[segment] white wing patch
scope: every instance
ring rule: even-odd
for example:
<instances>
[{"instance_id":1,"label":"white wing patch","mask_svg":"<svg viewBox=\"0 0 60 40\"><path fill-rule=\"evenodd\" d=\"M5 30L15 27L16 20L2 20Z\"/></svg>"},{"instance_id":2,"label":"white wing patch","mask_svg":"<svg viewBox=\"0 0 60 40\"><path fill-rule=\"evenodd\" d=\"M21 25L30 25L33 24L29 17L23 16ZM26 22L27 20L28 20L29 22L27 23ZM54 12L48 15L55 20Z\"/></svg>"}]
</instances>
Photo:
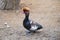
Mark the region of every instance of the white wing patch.
<instances>
[{"instance_id":1,"label":"white wing patch","mask_svg":"<svg viewBox=\"0 0 60 40\"><path fill-rule=\"evenodd\" d=\"M31 24L34 22L32 21L28 22L25 23L28 24L30 23Z\"/></svg>"},{"instance_id":2,"label":"white wing patch","mask_svg":"<svg viewBox=\"0 0 60 40\"><path fill-rule=\"evenodd\" d=\"M31 26L31 29L29 30L36 30L38 27L35 25Z\"/></svg>"},{"instance_id":3,"label":"white wing patch","mask_svg":"<svg viewBox=\"0 0 60 40\"><path fill-rule=\"evenodd\" d=\"M32 22L34 21L30 21L30 24L34 23Z\"/></svg>"}]
</instances>

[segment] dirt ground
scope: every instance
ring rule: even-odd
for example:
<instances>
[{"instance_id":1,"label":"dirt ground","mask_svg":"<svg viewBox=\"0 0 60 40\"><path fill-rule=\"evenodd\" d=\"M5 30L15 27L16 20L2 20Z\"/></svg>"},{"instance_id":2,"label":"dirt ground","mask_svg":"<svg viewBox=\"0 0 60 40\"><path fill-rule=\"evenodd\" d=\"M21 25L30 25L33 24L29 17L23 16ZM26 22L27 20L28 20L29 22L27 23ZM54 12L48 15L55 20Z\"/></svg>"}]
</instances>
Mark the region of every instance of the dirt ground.
<instances>
[{"instance_id":1,"label":"dirt ground","mask_svg":"<svg viewBox=\"0 0 60 40\"><path fill-rule=\"evenodd\" d=\"M54 1L50 0L37 0L39 1L35 0L24 0L26 1L22 0L21 3L22 8L23 6L27 6L30 7L31 10L29 11L31 12L30 15L30 19L35 21L36 22L37 22L43 26L43 30L41 32L40 29L37 33L31 34L26 34L26 29L23 27L22 23L24 18L24 13L23 15L22 10L14 10L16 11L9 10L11 11L4 10L6 11L0 10L0 40L60 40L60 1L58 0L52 0ZM8 27L5 25L4 24L6 21L10 27Z\"/></svg>"}]
</instances>

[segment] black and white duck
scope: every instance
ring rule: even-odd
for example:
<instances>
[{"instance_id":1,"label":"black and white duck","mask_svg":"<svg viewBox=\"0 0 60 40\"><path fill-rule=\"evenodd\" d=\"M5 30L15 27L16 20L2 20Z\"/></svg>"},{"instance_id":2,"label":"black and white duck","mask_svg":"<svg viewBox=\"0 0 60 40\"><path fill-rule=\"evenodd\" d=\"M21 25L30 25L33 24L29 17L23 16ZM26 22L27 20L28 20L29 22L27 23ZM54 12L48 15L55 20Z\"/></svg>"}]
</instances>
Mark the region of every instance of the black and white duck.
<instances>
[{"instance_id":1,"label":"black and white duck","mask_svg":"<svg viewBox=\"0 0 60 40\"><path fill-rule=\"evenodd\" d=\"M36 32L38 30L43 28L42 25L41 25L36 22L29 20L30 9L28 7L24 7L23 10L24 15L25 13L25 19L24 17L23 24L24 28L25 28L31 32Z\"/></svg>"}]
</instances>

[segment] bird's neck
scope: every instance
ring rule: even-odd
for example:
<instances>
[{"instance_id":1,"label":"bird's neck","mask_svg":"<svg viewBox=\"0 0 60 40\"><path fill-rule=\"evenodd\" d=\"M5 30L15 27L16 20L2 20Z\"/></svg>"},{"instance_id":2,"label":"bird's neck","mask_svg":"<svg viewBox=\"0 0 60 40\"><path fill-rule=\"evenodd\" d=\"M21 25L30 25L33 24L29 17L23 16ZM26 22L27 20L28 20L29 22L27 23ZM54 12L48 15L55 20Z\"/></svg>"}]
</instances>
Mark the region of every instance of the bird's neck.
<instances>
[{"instance_id":1,"label":"bird's neck","mask_svg":"<svg viewBox=\"0 0 60 40\"><path fill-rule=\"evenodd\" d=\"M25 15L25 20L29 20L29 15Z\"/></svg>"},{"instance_id":2,"label":"bird's neck","mask_svg":"<svg viewBox=\"0 0 60 40\"><path fill-rule=\"evenodd\" d=\"M29 13L25 13L25 20L29 20Z\"/></svg>"}]
</instances>

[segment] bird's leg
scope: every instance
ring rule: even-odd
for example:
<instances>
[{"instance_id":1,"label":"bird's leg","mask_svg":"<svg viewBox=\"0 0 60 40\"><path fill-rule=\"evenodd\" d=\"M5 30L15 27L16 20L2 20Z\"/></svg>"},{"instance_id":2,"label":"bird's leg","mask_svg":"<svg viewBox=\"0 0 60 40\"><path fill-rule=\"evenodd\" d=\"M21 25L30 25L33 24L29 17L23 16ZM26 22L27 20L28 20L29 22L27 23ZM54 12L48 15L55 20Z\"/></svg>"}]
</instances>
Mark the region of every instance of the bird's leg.
<instances>
[{"instance_id":1,"label":"bird's leg","mask_svg":"<svg viewBox=\"0 0 60 40\"><path fill-rule=\"evenodd\" d=\"M26 33L31 33L31 32L27 30Z\"/></svg>"},{"instance_id":2,"label":"bird's leg","mask_svg":"<svg viewBox=\"0 0 60 40\"><path fill-rule=\"evenodd\" d=\"M27 29L26 34L28 36L30 36L31 35L31 31L28 31Z\"/></svg>"},{"instance_id":3,"label":"bird's leg","mask_svg":"<svg viewBox=\"0 0 60 40\"><path fill-rule=\"evenodd\" d=\"M36 31L32 31L32 33L36 33Z\"/></svg>"}]
</instances>

